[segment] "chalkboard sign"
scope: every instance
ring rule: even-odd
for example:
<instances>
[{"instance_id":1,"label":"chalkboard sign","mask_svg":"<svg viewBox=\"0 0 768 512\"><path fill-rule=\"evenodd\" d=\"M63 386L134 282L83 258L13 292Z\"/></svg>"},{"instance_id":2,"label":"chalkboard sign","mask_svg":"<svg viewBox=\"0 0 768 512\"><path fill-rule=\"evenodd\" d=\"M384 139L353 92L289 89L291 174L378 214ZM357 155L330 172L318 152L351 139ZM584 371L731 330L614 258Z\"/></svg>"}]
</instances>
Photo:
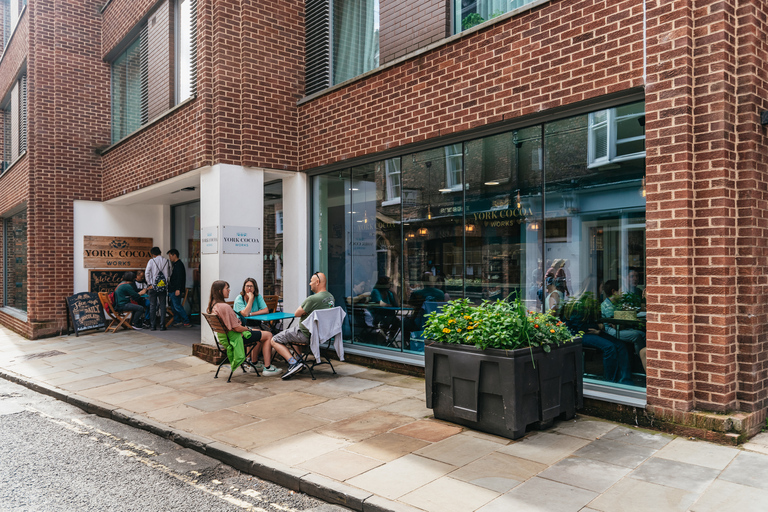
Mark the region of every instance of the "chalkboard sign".
<instances>
[{"instance_id":1,"label":"chalkboard sign","mask_svg":"<svg viewBox=\"0 0 768 512\"><path fill-rule=\"evenodd\" d=\"M114 291L119 283L122 282L122 278L125 272L131 269L122 269L120 270L89 270L89 291L93 293L102 292L106 292L108 293ZM131 271L136 272L136 270Z\"/></svg>"},{"instance_id":2,"label":"chalkboard sign","mask_svg":"<svg viewBox=\"0 0 768 512\"><path fill-rule=\"evenodd\" d=\"M68 317L78 337L80 332L88 330L106 328L103 309L98 297L98 293L81 292L66 298L66 301L69 313Z\"/></svg>"}]
</instances>

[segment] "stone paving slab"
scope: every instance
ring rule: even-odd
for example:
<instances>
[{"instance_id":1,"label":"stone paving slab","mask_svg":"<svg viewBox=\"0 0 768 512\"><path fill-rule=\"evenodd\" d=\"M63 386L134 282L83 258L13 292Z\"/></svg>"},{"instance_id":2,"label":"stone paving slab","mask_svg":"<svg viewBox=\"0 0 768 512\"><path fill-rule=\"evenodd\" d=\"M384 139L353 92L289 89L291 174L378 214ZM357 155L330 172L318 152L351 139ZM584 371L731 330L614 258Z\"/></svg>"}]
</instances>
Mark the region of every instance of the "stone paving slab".
<instances>
[{"instance_id":1,"label":"stone paving slab","mask_svg":"<svg viewBox=\"0 0 768 512\"><path fill-rule=\"evenodd\" d=\"M345 363L334 363L337 375L319 366L314 382L306 372L288 381L238 371L227 384L228 368L222 369L219 379L213 379L216 367L191 356L188 339L182 344L144 332L101 333L30 341L0 327L0 375L95 413L155 433L188 449L188 453L214 457L247 472L352 509L367 512L575 511L582 512L648 511L740 512L768 502L768 434L761 434L739 449L642 430L590 417L556 423L549 431L531 433L516 442L434 419L424 405L424 380ZM2 409L0 415L16 412Z\"/></svg>"}]
</instances>

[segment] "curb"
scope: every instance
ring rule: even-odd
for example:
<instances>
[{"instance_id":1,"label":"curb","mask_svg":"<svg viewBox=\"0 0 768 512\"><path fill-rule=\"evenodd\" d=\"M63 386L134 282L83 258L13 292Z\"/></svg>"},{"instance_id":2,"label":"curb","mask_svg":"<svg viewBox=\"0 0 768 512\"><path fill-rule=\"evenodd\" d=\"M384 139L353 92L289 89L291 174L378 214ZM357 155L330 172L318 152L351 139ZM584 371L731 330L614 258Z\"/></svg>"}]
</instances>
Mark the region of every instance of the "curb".
<instances>
[{"instance_id":1,"label":"curb","mask_svg":"<svg viewBox=\"0 0 768 512\"><path fill-rule=\"evenodd\" d=\"M297 469L229 445L187 432L178 430L136 413L45 384L4 369L0 369L0 378L23 386L29 389L75 406L89 413L113 420L173 441L183 447L191 449L231 466L240 471L274 483L295 491L304 493L332 504L342 506L358 512L424 512L405 504L392 501L362 490L301 469Z\"/></svg>"}]
</instances>

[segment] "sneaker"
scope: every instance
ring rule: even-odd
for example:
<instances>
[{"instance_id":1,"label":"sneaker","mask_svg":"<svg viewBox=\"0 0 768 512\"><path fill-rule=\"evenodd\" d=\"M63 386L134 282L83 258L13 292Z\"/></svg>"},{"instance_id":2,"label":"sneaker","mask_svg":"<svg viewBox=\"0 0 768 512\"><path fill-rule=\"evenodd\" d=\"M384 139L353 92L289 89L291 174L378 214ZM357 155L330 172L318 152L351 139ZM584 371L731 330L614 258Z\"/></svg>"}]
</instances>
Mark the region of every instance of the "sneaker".
<instances>
[{"instance_id":1,"label":"sneaker","mask_svg":"<svg viewBox=\"0 0 768 512\"><path fill-rule=\"evenodd\" d=\"M180 325L183 325L183 327L188 328L190 328L194 326L190 323L185 323Z\"/></svg>"},{"instance_id":2,"label":"sneaker","mask_svg":"<svg viewBox=\"0 0 768 512\"><path fill-rule=\"evenodd\" d=\"M274 376L278 375L282 373L282 369L279 368L273 365L268 366L270 367L264 367L260 370L264 376Z\"/></svg>"},{"instance_id":3,"label":"sneaker","mask_svg":"<svg viewBox=\"0 0 768 512\"><path fill-rule=\"evenodd\" d=\"M142 327L136 326L132 326L134 330L143 330Z\"/></svg>"},{"instance_id":4,"label":"sneaker","mask_svg":"<svg viewBox=\"0 0 768 512\"><path fill-rule=\"evenodd\" d=\"M265 369L264 365L262 361L256 361L258 362L254 363L255 366L259 372L261 372Z\"/></svg>"},{"instance_id":5,"label":"sneaker","mask_svg":"<svg viewBox=\"0 0 768 512\"><path fill-rule=\"evenodd\" d=\"M299 361L295 363L290 365L285 373L282 377L283 380L286 380L296 373L300 371L305 366L303 362Z\"/></svg>"}]
</instances>

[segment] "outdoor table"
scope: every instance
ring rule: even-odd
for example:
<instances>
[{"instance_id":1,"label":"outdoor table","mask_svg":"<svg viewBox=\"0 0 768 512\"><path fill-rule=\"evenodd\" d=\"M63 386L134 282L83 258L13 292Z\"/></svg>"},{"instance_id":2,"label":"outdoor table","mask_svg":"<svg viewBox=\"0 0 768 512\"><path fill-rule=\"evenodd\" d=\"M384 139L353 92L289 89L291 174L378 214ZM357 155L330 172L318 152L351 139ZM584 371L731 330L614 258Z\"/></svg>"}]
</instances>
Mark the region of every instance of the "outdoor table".
<instances>
[{"instance_id":1,"label":"outdoor table","mask_svg":"<svg viewBox=\"0 0 768 512\"><path fill-rule=\"evenodd\" d=\"M246 320L252 320L261 322L267 325L272 334L276 334L282 330L277 327L278 323L286 319L292 319L286 328L290 328L296 316L292 313L278 312L274 312L270 313L245 317Z\"/></svg>"}]
</instances>

